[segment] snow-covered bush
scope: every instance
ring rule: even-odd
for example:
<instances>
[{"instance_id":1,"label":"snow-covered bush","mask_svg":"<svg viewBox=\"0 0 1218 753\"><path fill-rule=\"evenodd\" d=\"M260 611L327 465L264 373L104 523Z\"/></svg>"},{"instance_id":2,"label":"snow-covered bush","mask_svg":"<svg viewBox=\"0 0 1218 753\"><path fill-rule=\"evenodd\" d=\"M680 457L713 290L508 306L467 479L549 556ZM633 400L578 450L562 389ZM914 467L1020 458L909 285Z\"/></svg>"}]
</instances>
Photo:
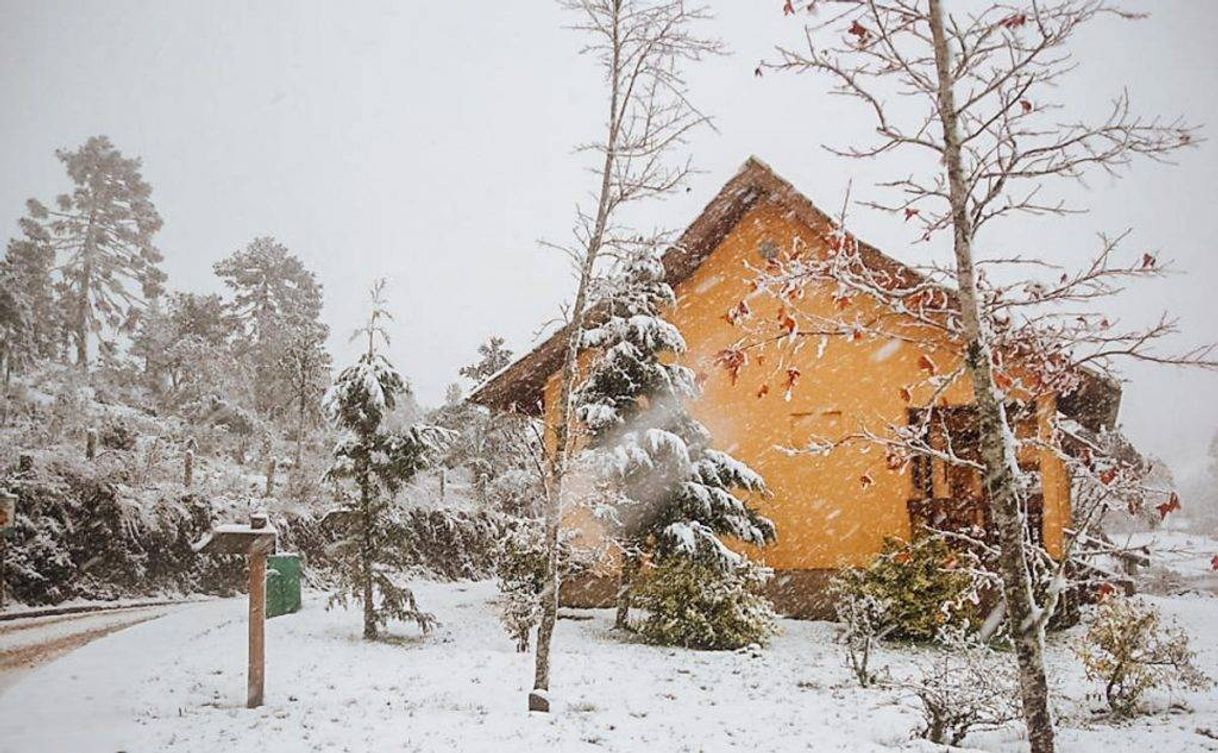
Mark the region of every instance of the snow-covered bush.
<instances>
[{"instance_id":1,"label":"snow-covered bush","mask_svg":"<svg viewBox=\"0 0 1218 753\"><path fill-rule=\"evenodd\" d=\"M10 473L1 484L18 495L18 515L8 541L6 580L11 595L26 604L53 604L71 598L117 598L170 592L193 593L230 593L241 577L241 568L210 557L199 557L190 545L211 528L215 512L204 497L151 490L136 493L130 484L130 470L125 463L91 464L73 457L30 472Z\"/></svg>"},{"instance_id":2,"label":"snow-covered bush","mask_svg":"<svg viewBox=\"0 0 1218 753\"><path fill-rule=\"evenodd\" d=\"M1010 658L998 654L983 644L959 638L947 641L944 646L935 648L929 658L916 661L918 674L890 684L896 688L910 694L918 700L924 723L916 732L919 736L938 744L959 745L971 731L995 729L1019 718L1015 672Z\"/></svg>"},{"instance_id":3,"label":"snow-covered bush","mask_svg":"<svg viewBox=\"0 0 1218 753\"><path fill-rule=\"evenodd\" d=\"M775 631L775 615L769 602L759 591L770 573L746 561L734 568L726 570L688 557L668 557L647 570L635 593L635 605L648 614L637 624L639 634L647 641L658 644L710 650L732 650L752 644L765 644Z\"/></svg>"},{"instance_id":4,"label":"snow-covered bush","mask_svg":"<svg viewBox=\"0 0 1218 753\"><path fill-rule=\"evenodd\" d=\"M841 608L839 615L858 641L868 635L919 641L937 640L944 631L975 627L977 622L980 583L975 574L975 558L969 553L952 549L941 536L928 535L907 543L891 537L885 541L881 551L866 567L841 571L831 587Z\"/></svg>"},{"instance_id":5,"label":"snow-covered bush","mask_svg":"<svg viewBox=\"0 0 1218 753\"><path fill-rule=\"evenodd\" d=\"M121 417L112 416L103 421L98 430L98 438L102 447L110 449L125 450L135 449L139 438L138 432L131 426L129 422Z\"/></svg>"},{"instance_id":6,"label":"snow-covered bush","mask_svg":"<svg viewBox=\"0 0 1218 753\"><path fill-rule=\"evenodd\" d=\"M1213 684L1193 663L1195 653L1190 649L1188 635L1175 625L1165 625L1158 610L1152 605L1121 597L1109 597L1096 609L1086 632L1074 646L1089 679L1102 683L1104 698L1113 713L1119 716L1132 716L1140 710L1142 697L1147 691L1173 688L1202 689Z\"/></svg>"},{"instance_id":7,"label":"snow-covered bush","mask_svg":"<svg viewBox=\"0 0 1218 753\"><path fill-rule=\"evenodd\" d=\"M497 578L500 592L499 613L504 628L515 641L517 652L528 652L531 632L536 625L541 615L540 597L544 586L547 560L543 544L543 532L540 525L530 525L526 523L517 527L506 536L498 557Z\"/></svg>"},{"instance_id":8,"label":"snow-covered bush","mask_svg":"<svg viewBox=\"0 0 1218 753\"><path fill-rule=\"evenodd\" d=\"M845 649L847 665L861 687L870 687L877 679L877 674L869 667L874 648L894 627L889 617L890 603L887 599L862 589L862 575L860 571L846 570L832 581L829 590L838 619L843 627L838 638Z\"/></svg>"},{"instance_id":9,"label":"snow-covered bush","mask_svg":"<svg viewBox=\"0 0 1218 753\"><path fill-rule=\"evenodd\" d=\"M523 652L528 651L531 631L537 624L542 612L541 598L545 582L547 559L544 544L544 527L540 519L517 519L507 526L496 549L496 572L500 592L499 615L505 630L516 642L517 650ZM583 551L572 546L568 535L559 538L558 563L562 580L582 574L591 567L590 557Z\"/></svg>"}]
</instances>

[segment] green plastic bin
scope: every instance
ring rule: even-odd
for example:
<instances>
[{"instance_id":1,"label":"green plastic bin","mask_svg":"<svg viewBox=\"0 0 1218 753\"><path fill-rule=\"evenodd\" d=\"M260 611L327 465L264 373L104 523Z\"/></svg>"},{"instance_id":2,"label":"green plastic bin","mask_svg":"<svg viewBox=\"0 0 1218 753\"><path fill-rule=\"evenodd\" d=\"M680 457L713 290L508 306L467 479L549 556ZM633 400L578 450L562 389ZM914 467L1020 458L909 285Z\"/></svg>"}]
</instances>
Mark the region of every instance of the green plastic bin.
<instances>
[{"instance_id":1,"label":"green plastic bin","mask_svg":"<svg viewBox=\"0 0 1218 753\"><path fill-rule=\"evenodd\" d=\"M301 606L301 567L299 555L293 553L267 556L266 617L271 618L298 611Z\"/></svg>"}]
</instances>

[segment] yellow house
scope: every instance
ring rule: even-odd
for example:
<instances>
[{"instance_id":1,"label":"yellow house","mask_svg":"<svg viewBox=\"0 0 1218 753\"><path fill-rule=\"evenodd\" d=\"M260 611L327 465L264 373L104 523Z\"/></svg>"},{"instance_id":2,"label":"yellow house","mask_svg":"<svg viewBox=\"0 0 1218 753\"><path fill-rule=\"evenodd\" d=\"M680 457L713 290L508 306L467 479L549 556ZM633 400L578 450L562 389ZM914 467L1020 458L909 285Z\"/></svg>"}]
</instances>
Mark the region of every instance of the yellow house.
<instances>
[{"instance_id":1,"label":"yellow house","mask_svg":"<svg viewBox=\"0 0 1218 753\"><path fill-rule=\"evenodd\" d=\"M682 332L689 350L680 359L700 376L703 391L690 410L709 430L716 445L750 465L764 477L769 493L752 501L776 526L777 540L763 550L739 545L750 557L776 570L769 591L778 611L795 616L827 616L824 586L837 568L865 564L889 536L909 538L923 521L943 525L987 522L980 474L964 466L949 466L927 457L894 464L879 447L864 441L845 444L826 454L789 452L815 439L830 441L865 430L909 423L919 410L936 410L959 452L967 453L972 393L966 376L934 396L926 378L928 358L945 374L961 361L958 347L912 320L890 326L891 336L813 338L799 349L776 338L754 343L736 372L724 367L722 354L737 347L745 335L729 313L746 300L751 317L780 319L784 306L826 319L873 320L883 310L880 302L857 296L844 302L830 282L812 284L796 299L780 300L754 286L755 273L777 249L803 248L805 253L826 254L830 218L755 157L745 163L664 257L667 279L677 295L677 306L667 317ZM564 331L560 331L478 389L470 399L490 408L548 415L563 353ZM1047 436L1060 413L1093 430L1114 425L1121 395L1116 386L1090 376L1069 396L1013 394L1026 407L1016 425L1017 434ZM1029 501L1029 517L1050 553L1059 554L1070 519L1070 482L1063 463L1049 450L1027 449L1018 460L1039 482ZM612 573L564 588L567 603L588 605L608 602L614 590ZM872 247L860 246L865 263L899 274L914 273ZM785 390L789 368L800 372L796 388Z\"/></svg>"}]
</instances>

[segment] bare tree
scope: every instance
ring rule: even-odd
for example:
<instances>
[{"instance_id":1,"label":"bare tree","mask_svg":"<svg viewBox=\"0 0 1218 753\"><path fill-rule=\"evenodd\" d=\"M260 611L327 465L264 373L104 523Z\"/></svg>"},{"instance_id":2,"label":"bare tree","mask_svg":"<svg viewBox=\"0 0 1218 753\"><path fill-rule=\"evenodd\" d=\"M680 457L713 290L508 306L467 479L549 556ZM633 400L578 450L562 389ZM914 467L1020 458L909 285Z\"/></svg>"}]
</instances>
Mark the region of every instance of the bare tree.
<instances>
[{"instance_id":1,"label":"bare tree","mask_svg":"<svg viewBox=\"0 0 1218 753\"><path fill-rule=\"evenodd\" d=\"M941 231L952 232L952 262L909 270L882 264L845 229L846 210L823 240L829 250L821 256L794 249L761 273L762 284L777 295L791 295L813 281L831 282L843 315L811 318L795 306L769 339L893 337L923 345L925 381L902 390L904 399L927 405L907 424L872 427L813 449L826 450L845 442L864 441L884 446L891 467L901 468L916 456L974 469L981 476L996 537L994 551L1017 662L1023 716L1034 753L1052 752L1055 743L1043 663L1043 629L1062 586L1060 577L1038 603L1034 582L1039 561L1026 523L1031 478L1019 466L1021 448L1051 448L1076 473L1092 476L1107 487L1111 469L1067 441L1062 431L1017 432L1019 424L1050 404L1036 398L1075 392L1086 378L1112 376L1114 358L1121 356L1161 363L1214 367L1209 347L1169 356L1155 346L1176 328L1167 316L1146 328L1120 329L1099 306L1131 280L1162 274L1162 267L1150 253L1129 263L1118 260L1119 238L1104 239L1091 261L1078 270L1064 270L1042 256L998 258L979 255L978 232L997 219L1014 215L1061 215L1077 209L1045 195L1051 178L1079 179L1094 169L1113 173L1139 155L1159 160L1196 141L1195 129L1181 121L1146 120L1133 114L1123 93L1097 124L1064 120L1052 99L1059 81L1075 65L1067 48L1076 30L1102 16L1134 18L1106 0L1065 0L987 3L969 15L944 14L941 0L814 0L799 5L818 15L806 28L806 47L779 50L779 59L760 68L824 74L832 80L832 92L859 100L874 119L876 141L832 150L851 158L886 157L900 151L923 157L925 169L879 185L891 199L864 202L866 206L901 214L928 241ZM970 455L944 438L935 409L947 389L962 379L971 386L977 450ZM849 306L855 295L883 302L887 314L861 319ZM933 343L947 340L956 354L935 355Z\"/></svg>"},{"instance_id":2,"label":"bare tree","mask_svg":"<svg viewBox=\"0 0 1218 753\"><path fill-rule=\"evenodd\" d=\"M572 242L552 245L569 255L578 280L574 301L566 311L565 350L553 415L554 450L547 458L546 476L545 543L547 565L536 651L534 690L529 697L530 710L548 711L551 640L557 617L559 583L558 534L562 512L563 482L574 439L572 402L585 319L595 294L598 263L635 245L666 243L668 233L642 234L626 226L621 213L631 205L677 191L692 170L688 161L674 163L672 156L692 130L710 121L690 103L680 66L721 50L720 42L697 36L690 28L710 16L704 8L687 6L682 0L560 0L562 6L579 18L572 26L589 39L582 53L594 55L604 73L607 114L602 139L580 147L581 152L596 155L598 186L593 196L594 208L578 207Z\"/></svg>"}]
</instances>

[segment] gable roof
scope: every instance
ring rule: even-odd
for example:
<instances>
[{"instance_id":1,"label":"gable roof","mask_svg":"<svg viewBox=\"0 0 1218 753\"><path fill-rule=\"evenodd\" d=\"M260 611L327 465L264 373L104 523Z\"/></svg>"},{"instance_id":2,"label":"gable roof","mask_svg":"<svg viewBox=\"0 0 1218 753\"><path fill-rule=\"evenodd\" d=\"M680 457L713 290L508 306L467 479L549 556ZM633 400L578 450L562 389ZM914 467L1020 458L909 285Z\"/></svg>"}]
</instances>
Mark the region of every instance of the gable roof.
<instances>
[{"instance_id":1,"label":"gable roof","mask_svg":"<svg viewBox=\"0 0 1218 753\"><path fill-rule=\"evenodd\" d=\"M736 174L728 181L663 257L667 283L674 288L689 277L709 257L749 210L766 201L779 204L797 220L810 227L830 226L832 220L806 197L755 156L750 156ZM544 388L549 378L561 368L567 335L572 325L568 324L553 333L535 348L475 388L466 400L498 410L510 410L536 416L541 414ZM1089 387L1075 392L1070 413L1090 428L1114 425L1120 398L1120 386L1087 370L1083 383ZM862 261L869 269L886 271L901 288L912 287L924 278L920 274L870 245L859 241L858 248Z\"/></svg>"}]
</instances>

